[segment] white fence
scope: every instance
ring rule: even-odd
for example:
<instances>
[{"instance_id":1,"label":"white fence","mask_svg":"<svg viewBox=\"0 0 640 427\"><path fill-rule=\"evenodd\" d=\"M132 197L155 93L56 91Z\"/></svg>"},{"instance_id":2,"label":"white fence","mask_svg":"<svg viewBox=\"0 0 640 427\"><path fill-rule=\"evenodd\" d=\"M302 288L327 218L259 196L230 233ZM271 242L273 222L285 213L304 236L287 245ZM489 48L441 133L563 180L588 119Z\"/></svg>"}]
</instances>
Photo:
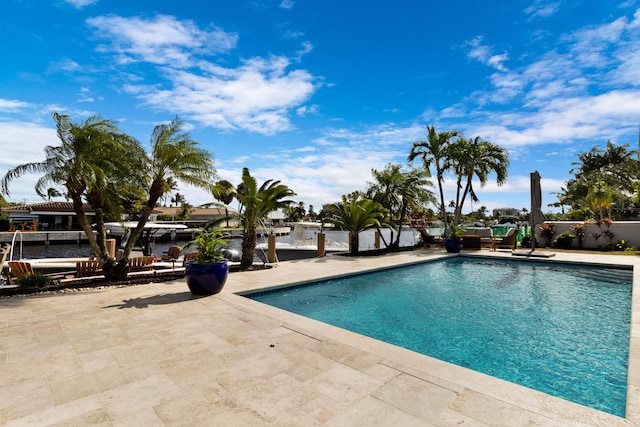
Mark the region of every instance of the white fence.
<instances>
[{"instance_id":1,"label":"white fence","mask_svg":"<svg viewBox=\"0 0 640 427\"><path fill-rule=\"evenodd\" d=\"M583 225L585 234L583 240L583 248L590 249L604 248L610 241L614 243L623 240L626 245L640 248L640 221L629 221L611 222L608 226L605 221L599 225L596 223L585 223L581 221L548 221L544 224L554 224L555 228L555 232L548 246L562 233L568 231L575 235L577 233L572 229L576 225ZM547 244L547 239L541 236L540 224L535 231L540 246ZM573 247L578 247L578 238L576 237L573 242ZM608 238L607 233L611 233Z\"/></svg>"}]
</instances>

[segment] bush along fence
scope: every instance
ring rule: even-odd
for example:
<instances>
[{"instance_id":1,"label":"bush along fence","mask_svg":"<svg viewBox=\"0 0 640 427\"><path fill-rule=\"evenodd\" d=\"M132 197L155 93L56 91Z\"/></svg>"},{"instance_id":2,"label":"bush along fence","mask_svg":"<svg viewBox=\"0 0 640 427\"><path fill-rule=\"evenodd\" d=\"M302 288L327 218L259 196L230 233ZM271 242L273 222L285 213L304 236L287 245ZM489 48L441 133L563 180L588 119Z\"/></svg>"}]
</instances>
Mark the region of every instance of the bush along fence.
<instances>
[{"instance_id":1,"label":"bush along fence","mask_svg":"<svg viewBox=\"0 0 640 427\"><path fill-rule=\"evenodd\" d=\"M541 225L536 227L537 246L544 247L553 247L561 249L588 249L617 251L634 250L640 246L640 221L623 221L617 222L610 219L599 221L582 222L578 221L548 221Z\"/></svg>"}]
</instances>

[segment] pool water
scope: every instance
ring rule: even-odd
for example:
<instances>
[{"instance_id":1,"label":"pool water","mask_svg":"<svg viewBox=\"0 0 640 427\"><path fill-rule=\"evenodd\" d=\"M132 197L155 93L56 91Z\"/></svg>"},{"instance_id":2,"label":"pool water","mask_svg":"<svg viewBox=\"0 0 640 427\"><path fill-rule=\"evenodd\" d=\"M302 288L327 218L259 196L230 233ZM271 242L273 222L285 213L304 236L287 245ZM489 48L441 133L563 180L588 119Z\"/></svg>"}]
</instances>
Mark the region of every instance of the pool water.
<instances>
[{"instance_id":1,"label":"pool water","mask_svg":"<svg viewBox=\"0 0 640 427\"><path fill-rule=\"evenodd\" d=\"M612 269L586 266L456 258L336 279L245 296L264 303L374 338L622 417L625 415L631 306L632 274L630 270Z\"/></svg>"}]
</instances>

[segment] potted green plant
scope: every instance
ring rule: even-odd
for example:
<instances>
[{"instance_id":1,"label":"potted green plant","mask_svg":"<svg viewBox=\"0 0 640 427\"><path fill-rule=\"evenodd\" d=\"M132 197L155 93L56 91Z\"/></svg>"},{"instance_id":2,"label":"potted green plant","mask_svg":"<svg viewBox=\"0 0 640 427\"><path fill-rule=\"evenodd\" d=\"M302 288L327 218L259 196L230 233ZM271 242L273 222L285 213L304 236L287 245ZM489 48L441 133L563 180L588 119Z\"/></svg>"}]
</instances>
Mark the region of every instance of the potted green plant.
<instances>
[{"instance_id":1,"label":"potted green plant","mask_svg":"<svg viewBox=\"0 0 640 427\"><path fill-rule=\"evenodd\" d=\"M186 266L186 281L191 292L195 295L212 295L221 291L227 279L229 271L228 261L225 257L225 249L227 245L227 238L223 232L218 228L214 227L203 231L196 235L194 239L183 246L183 250L192 246L196 247L198 253L194 261L188 262Z\"/></svg>"},{"instance_id":2,"label":"potted green plant","mask_svg":"<svg viewBox=\"0 0 640 427\"><path fill-rule=\"evenodd\" d=\"M463 245L462 240L463 230L456 224L449 225L450 226L445 234L444 246L447 252L454 253L459 253Z\"/></svg>"}]
</instances>

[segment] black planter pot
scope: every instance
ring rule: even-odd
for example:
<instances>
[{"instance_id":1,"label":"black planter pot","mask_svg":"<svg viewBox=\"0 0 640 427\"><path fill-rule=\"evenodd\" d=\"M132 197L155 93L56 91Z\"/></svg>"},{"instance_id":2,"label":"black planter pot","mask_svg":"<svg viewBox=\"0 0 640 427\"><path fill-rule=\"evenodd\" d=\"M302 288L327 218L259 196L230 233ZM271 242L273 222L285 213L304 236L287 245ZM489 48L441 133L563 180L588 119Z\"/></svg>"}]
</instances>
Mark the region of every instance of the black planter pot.
<instances>
[{"instance_id":1,"label":"black planter pot","mask_svg":"<svg viewBox=\"0 0 640 427\"><path fill-rule=\"evenodd\" d=\"M229 268L227 261L221 262L207 263L191 262L186 265L186 280L191 293L195 295L211 295L219 293L223 288L228 276Z\"/></svg>"},{"instance_id":2,"label":"black planter pot","mask_svg":"<svg viewBox=\"0 0 640 427\"><path fill-rule=\"evenodd\" d=\"M444 240L444 246L447 252L452 253L458 253L462 250L463 244L462 239L458 239L450 238Z\"/></svg>"}]
</instances>

